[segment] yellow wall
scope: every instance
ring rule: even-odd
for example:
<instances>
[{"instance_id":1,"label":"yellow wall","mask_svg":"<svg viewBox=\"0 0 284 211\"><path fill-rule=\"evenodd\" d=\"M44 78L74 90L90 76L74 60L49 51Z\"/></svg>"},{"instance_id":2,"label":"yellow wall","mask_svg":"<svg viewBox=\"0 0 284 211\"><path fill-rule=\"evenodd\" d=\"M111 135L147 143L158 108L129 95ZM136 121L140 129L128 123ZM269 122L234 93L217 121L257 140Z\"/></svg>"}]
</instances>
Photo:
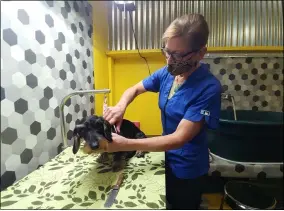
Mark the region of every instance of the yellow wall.
<instances>
[{"instance_id":1,"label":"yellow wall","mask_svg":"<svg viewBox=\"0 0 284 211\"><path fill-rule=\"evenodd\" d=\"M107 1L91 1L90 3L92 4L93 10L93 43L94 49L93 47L94 67L94 75L95 81L94 89L102 89L109 88L109 84L108 65L106 53L108 49L108 29L107 6ZM95 97L95 114L102 115L103 96L104 95L98 94Z\"/></svg>"},{"instance_id":2,"label":"yellow wall","mask_svg":"<svg viewBox=\"0 0 284 211\"><path fill-rule=\"evenodd\" d=\"M137 97L128 107L124 117L132 121L140 121L140 128L148 135L157 135L161 134L162 130L160 118L160 111L158 105L158 94L154 93L146 93ZM126 89L132 86L142 80L149 75L148 70L146 64L144 60L140 58L120 58L114 60L113 75L113 84L112 93L114 106L118 102L121 96ZM161 57L153 57L147 58L150 68L151 72L153 72L165 65L165 60Z\"/></svg>"}]
</instances>

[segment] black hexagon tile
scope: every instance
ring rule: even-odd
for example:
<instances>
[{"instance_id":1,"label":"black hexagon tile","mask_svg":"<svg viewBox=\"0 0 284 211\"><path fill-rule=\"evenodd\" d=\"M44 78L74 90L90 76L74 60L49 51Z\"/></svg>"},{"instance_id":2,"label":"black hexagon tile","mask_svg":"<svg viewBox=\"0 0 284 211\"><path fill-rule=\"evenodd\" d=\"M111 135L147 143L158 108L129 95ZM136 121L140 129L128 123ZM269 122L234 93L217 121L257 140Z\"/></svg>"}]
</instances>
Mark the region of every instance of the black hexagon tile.
<instances>
[{"instance_id":1,"label":"black hexagon tile","mask_svg":"<svg viewBox=\"0 0 284 211\"><path fill-rule=\"evenodd\" d=\"M2 185L4 183L5 186L3 187L7 187L13 184L16 180L16 178L15 171L5 171L1 177L1 181Z\"/></svg>"},{"instance_id":2,"label":"black hexagon tile","mask_svg":"<svg viewBox=\"0 0 284 211\"><path fill-rule=\"evenodd\" d=\"M90 52L89 47L86 51L87 56L90 57Z\"/></svg>"},{"instance_id":3,"label":"black hexagon tile","mask_svg":"<svg viewBox=\"0 0 284 211\"><path fill-rule=\"evenodd\" d=\"M81 46L84 46L84 39L81 37L80 36L79 42Z\"/></svg>"},{"instance_id":4,"label":"black hexagon tile","mask_svg":"<svg viewBox=\"0 0 284 211\"><path fill-rule=\"evenodd\" d=\"M46 65L51 69L55 67L55 60L50 56L49 55L46 59Z\"/></svg>"},{"instance_id":5,"label":"black hexagon tile","mask_svg":"<svg viewBox=\"0 0 284 211\"><path fill-rule=\"evenodd\" d=\"M62 68L59 72L59 75L62 80L65 80L66 78L66 71L63 69Z\"/></svg>"},{"instance_id":6,"label":"black hexagon tile","mask_svg":"<svg viewBox=\"0 0 284 211\"><path fill-rule=\"evenodd\" d=\"M67 13L70 13L71 12L71 8L69 3L65 1L64 3L64 7Z\"/></svg>"},{"instance_id":7,"label":"black hexagon tile","mask_svg":"<svg viewBox=\"0 0 284 211\"><path fill-rule=\"evenodd\" d=\"M15 111L20 114L24 114L28 109L28 102L25 100L21 98L19 99L14 103L15 107Z\"/></svg>"},{"instance_id":8,"label":"black hexagon tile","mask_svg":"<svg viewBox=\"0 0 284 211\"><path fill-rule=\"evenodd\" d=\"M40 99L39 103L39 107L43 110L47 110L49 107L49 100L47 98L43 97L44 98Z\"/></svg>"},{"instance_id":9,"label":"black hexagon tile","mask_svg":"<svg viewBox=\"0 0 284 211\"><path fill-rule=\"evenodd\" d=\"M45 35L41 32L43 31L37 30L35 33L35 37L38 42L38 43L43 44L45 43Z\"/></svg>"},{"instance_id":10,"label":"black hexagon tile","mask_svg":"<svg viewBox=\"0 0 284 211\"><path fill-rule=\"evenodd\" d=\"M72 119L72 116L69 112L66 116L66 121L67 123L71 123Z\"/></svg>"},{"instance_id":11,"label":"black hexagon tile","mask_svg":"<svg viewBox=\"0 0 284 211\"><path fill-rule=\"evenodd\" d=\"M73 7L75 11L75 12L79 12L79 7L77 3L77 2L74 1L73 3Z\"/></svg>"},{"instance_id":12,"label":"black hexagon tile","mask_svg":"<svg viewBox=\"0 0 284 211\"><path fill-rule=\"evenodd\" d=\"M55 138L56 134L56 130L54 128L50 128L47 132L47 138L51 140L53 140Z\"/></svg>"},{"instance_id":13,"label":"black hexagon tile","mask_svg":"<svg viewBox=\"0 0 284 211\"><path fill-rule=\"evenodd\" d=\"M44 97L48 99L51 99L53 96L53 91L50 87L46 87L44 90Z\"/></svg>"},{"instance_id":14,"label":"black hexagon tile","mask_svg":"<svg viewBox=\"0 0 284 211\"><path fill-rule=\"evenodd\" d=\"M9 127L5 129L1 134L1 140L3 144L5 144L12 145L12 144L18 137L17 130L13 128Z\"/></svg>"},{"instance_id":15,"label":"black hexagon tile","mask_svg":"<svg viewBox=\"0 0 284 211\"><path fill-rule=\"evenodd\" d=\"M29 16L25 10L23 9L19 9L18 12L18 18L21 23L25 25L28 25L29 23Z\"/></svg>"},{"instance_id":16,"label":"black hexagon tile","mask_svg":"<svg viewBox=\"0 0 284 211\"><path fill-rule=\"evenodd\" d=\"M35 121L30 125L30 130L31 134L36 135L41 131L41 124L39 122Z\"/></svg>"},{"instance_id":17,"label":"black hexagon tile","mask_svg":"<svg viewBox=\"0 0 284 211\"><path fill-rule=\"evenodd\" d=\"M48 14L46 15L45 16L45 21L46 23L50 28L54 27L54 21L52 17Z\"/></svg>"},{"instance_id":18,"label":"black hexagon tile","mask_svg":"<svg viewBox=\"0 0 284 211\"><path fill-rule=\"evenodd\" d=\"M91 25L89 25L88 35L91 39L93 31L93 26Z\"/></svg>"},{"instance_id":19,"label":"black hexagon tile","mask_svg":"<svg viewBox=\"0 0 284 211\"><path fill-rule=\"evenodd\" d=\"M4 98L5 100L5 90L1 85L1 102Z\"/></svg>"},{"instance_id":20,"label":"black hexagon tile","mask_svg":"<svg viewBox=\"0 0 284 211\"><path fill-rule=\"evenodd\" d=\"M245 63L250 64L252 63L252 57L248 57L245 59Z\"/></svg>"},{"instance_id":21,"label":"black hexagon tile","mask_svg":"<svg viewBox=\"0 0 284 211\"><path fill-rule=\"evenodd\" d=\"M87 79L87 81L90 85L91 83L91 76L88 76Z\"/></svg>"},{"instance_id":22,"label":"black hexagon tile","mask_svg":"<svg viewBox=\"0 0 284 211\"><path fill-rule=\"evenodd\" d=\"M243 172L245 170L245 166L240 164L237 164L235 167L235 171L239 173Z\"/></svg>"},{"instance_id":23,"label":"black hexagon tile","mask_svg":"<svg viewBox=\"0 0 284 211\"><path fill-rule=\"evenodd\" d=\"M85 60L83 60L82 65L84 69L87 69L87 64Z\"/></svg>"},{"instance_id":24,"label":"black hexagon tile","mask_svg":"<svg viewBox=\"0 0 284 211\"><path fill-rule=\"evenodd\" d=\"M37 63L36 62L36 54L30 49L29 49L25 51L25 60L31 64Z\"/></svg>"},{"instance_id":25,"label":"black hexagon tile","mask_svg":"<svg viewBox=\"0 0 284 211\"><path fill-rule=\"evenodd\" d=\"M54 6L54 2L49 0L46 0L45 2L49 7L53 7Z\"/></svg>"},{"instance_id":26,"label":"black hexagon tile","mask_svg":"<svg viewBox=\"0 0 284 211\"><path fill-rule=\"evenodd\" d=\"M84 27L82 23L83 22L79 22L79 27L81 31L84 31Z\"/></svg>"},{"instance_id":27,"label":"black hexagon tile","mask_svg":"<svg viewBox=\"0 0 284 211\"><path fill-rule=\"evenodd\" d=\"M33 156L32 150L30 149L25 149L20 156L21 158L21 163L26 164L28 164L32 158Z\"/></svg>"},{"instance_id":28,"label":"black hexagon tile","mask_svg":"<svg viewBox=\"0 0 284 211\"><path fill-rule=\"evenodd\" d=\"M73 79L70 83L70 87L74 90L76 89L76 83Z\"/></svg>"},{"instance_id":29,"label":"black hexagon tile","mask_svg":"<svg viewBox=\"0 0 284 211\"><path fill-rule=\"evenodd\" d=\"M70 64L69 68L70 66L70 71L73 73L75 73L75 69L76 71L75 66L74 64Z\"/></svg>"},{"instance_id":30,"label":"black hexagon tile","mask_svg":"<svg viewBox=\"0 0 284 211\"><path fill-rule=\"evenodd\" d=\"M65 35L61 32L59 32L58 35L58 39L63 45L65 42Z\"/></svg>"},{"instance_id":31,"label":"black hexagon tile","mask_svg":"<svg viewBox=\"0 0 284 211\"><path fill-rule=\"evenodd\" d=\"M9 29L4 29L3 32L3 40L11 46L13 46L17 44L17 36L16 34L12 29L8 28Z\"/></svg>"},{"instance_id":32,"label":"black hexagon tile","mask_svg":"<svg viewBox=\"0 0 284 211\"><path fill-rule=\"evenodd\" d=\"M85 109L83 112L83 117L87 117L87 111Z\"/></svg>"},{"instance_id":33,"label":"black hexagon tile","mask_svg":"<svg viewBox=\"0 0 284 211\"><path fill-rule=\"evenodd\" d=\"M38 86L38 80L36 76L35 77L32 73L26 76L26 83L30 88L34 88Z\"/></svg>"},{"instance_id":34,"label":"black hexagon tile","mask_svg":"<svg viewBox=\"0 0 284 211\"><path fill-rule=\"evenodd\" d=\"M61 10L61 14L66 20L68 17L68 13L64 7L62 7Z\"/></svg>"},{"instance_id":35,"label":"black hexagon tile","mask_svg":"<svg viewBox=\"0 0 284 211\"><path fill-rule=\"evenodd\" d=\"M74 111L77 113L79 113L80 109L80 107L77 103L74 107Z\"/></svg>"},{"instance_id":36,"label":"black hexagon tile","mask_svg":"<svg viewBox=\"0 0 284 211\"><path fill-rule=\"evenodd\" d=\"M90 97L90 102L93 103L94 101L94 96L92 94Z\"/></svg>"},{"instance_id":37,"label":"black hexagon tile","mask_svg":"<svg viewBox=\"0 0 284 211\"><path fill-rule=\"evenodd\" d=\"M80 54L78 50L76 48L75 52L75 56L78 60L80 58Z\"/></svg>"}]
</instances>

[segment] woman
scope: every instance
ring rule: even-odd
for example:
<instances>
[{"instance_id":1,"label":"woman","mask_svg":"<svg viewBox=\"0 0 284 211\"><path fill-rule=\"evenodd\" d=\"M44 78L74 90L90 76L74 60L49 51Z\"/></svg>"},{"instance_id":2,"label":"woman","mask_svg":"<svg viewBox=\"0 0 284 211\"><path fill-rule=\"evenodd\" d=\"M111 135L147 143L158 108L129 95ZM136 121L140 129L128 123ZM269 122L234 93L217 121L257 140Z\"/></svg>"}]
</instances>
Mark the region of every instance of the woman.
<instances>
[{"instance_id":1,"label":"woman","mask_svg":"<svg viewBox=\"0 0 284 211\"><path fill-rule=\"evenodd\" d=\"M104 118L112 124L116 125L118 132L124 114L127 107L137 96L147 91L154 92L159 92L159 105L161 112L163 131L162 136L154 137L143 139L130 140L113 133L113 143L108 145L107 152L121 151L140 150L155 152L160 151L165 151L166 161L166 194L167 200L171 209L198 209L201 202L201 197L204 185L205 179L209 169L209 157L206 133L206 127L213 129L217 128L219 116L221 100L221 86L219 81L212 75L208 69L208 65L200 63L206 52L206 48L209 32L207 23L202 15L198 14L191 14L175 19L166 30L163 36L163 40L165 47L163 49L168 65L158 70L142 81L125 91L120 100L114 107L109 107L104 114Z\"/></svg>"}]
</instances>

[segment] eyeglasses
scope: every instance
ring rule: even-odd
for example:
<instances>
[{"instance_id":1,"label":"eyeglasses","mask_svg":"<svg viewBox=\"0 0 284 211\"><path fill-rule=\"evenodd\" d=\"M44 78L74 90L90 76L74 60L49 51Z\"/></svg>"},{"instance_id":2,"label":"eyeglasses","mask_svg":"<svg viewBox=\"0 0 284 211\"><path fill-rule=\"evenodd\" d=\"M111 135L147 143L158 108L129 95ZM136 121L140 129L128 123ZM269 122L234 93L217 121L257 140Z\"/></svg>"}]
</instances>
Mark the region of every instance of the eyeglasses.
<instances>
[{"instance_id":1,"label":"eyeglasses","mask_svg":"<svg viewBox=\"0 0 284 211\"><path fill-rule=\"evenodd\" d=\"M184 54L176 53L170 53L169 50L168 52L164 46L162 49L161 47L161 50L164 56L168 59L170 57L175 61L180 61L184 58L192 53L197 52L200 50L196 50L190 51Z\"/></svg>"}]
</instances>

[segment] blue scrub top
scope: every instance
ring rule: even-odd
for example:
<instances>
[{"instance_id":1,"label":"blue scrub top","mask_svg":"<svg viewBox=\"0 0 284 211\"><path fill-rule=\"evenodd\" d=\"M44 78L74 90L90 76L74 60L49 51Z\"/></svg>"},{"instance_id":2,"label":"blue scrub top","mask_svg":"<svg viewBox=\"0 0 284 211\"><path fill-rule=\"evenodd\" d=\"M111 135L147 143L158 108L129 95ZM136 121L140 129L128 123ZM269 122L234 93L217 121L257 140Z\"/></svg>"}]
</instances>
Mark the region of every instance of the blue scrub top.
<instances>
[{"instance_id":1,"label":"blue scrub top","mask_svg":"<svg viewBox=\"0 0 284 211\"><path fill-rule=\"evenodd\" d=\"M221 93L222 87L219 81L209 70L209 65L201 63L198 69L195 70L181 86L172 97L171 99L167 99L174 81L174 76L170 75L167 70L167 66L160 69L155 72L150 76L143 80L144 88L148 91L155 92L159 92L159 107L161 111L161 117L163 129L163 135L167 135L173 133L182 119L185 119L194 122L202 120L203 117L206 122L206 126L191 140L186 143L180 148L172 150L166 151L166 162L170 167L175 175L179 178L186 179L195 178L208 173L209 167L209 156L207 139L206 128L215 129L218 127L221 104Z\"/></svg>"}]
</instances>

